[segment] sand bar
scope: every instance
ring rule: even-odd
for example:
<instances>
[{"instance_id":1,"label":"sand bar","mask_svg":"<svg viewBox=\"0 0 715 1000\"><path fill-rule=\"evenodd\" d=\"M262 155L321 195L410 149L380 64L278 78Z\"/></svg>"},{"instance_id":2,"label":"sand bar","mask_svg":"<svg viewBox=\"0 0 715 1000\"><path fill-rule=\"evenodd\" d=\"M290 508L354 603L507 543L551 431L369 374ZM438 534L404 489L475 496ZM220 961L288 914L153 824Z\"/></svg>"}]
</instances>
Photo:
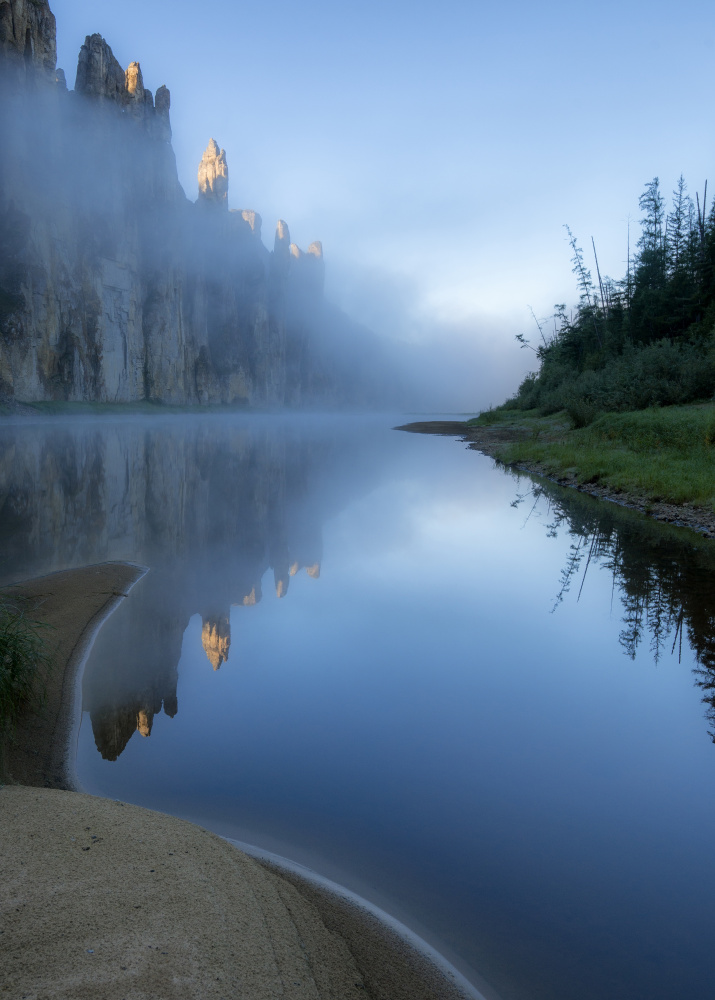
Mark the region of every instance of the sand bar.
<instances>
[{"instance_id":1,"label":"sand bar","mask_svg":"<svg viewBox=\"0 0 715 1000\"><path fill-rule=\"evenodd\" d=\"M474 1000L482 995L368 911L306 878L254 859L225 840L193 824L150 810L73 791L69 738L76 713L79 674L97 630L145 570L132 564L108 563L36 579L5 590L31 601L36 615L54 625L45 702L40 712L22 719L2 758L7 783L0 790L0 996L33 1000L185 1000L259 1000L279 998L402 1000Z\"/></svg>"}]
</instances>

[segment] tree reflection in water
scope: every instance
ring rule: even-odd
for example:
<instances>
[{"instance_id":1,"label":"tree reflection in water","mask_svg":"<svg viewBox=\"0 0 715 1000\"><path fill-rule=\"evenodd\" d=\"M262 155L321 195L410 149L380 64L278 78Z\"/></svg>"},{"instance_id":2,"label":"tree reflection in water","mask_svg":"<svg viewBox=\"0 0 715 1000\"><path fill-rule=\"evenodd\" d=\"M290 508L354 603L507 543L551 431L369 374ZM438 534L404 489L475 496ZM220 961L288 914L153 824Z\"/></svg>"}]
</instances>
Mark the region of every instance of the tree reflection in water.
<instances>
[{"instance_id":1,"label":"tree reflection in water","mask_svg":"<svg viewBox=\"0 0 715 1000\"><path fill-rule=\"evenodd\" d=\"M653 522L640 513L548 482L536 484L516 497L512 506L530 505L527 517L546 512L548 536L555 537L564 530L573 538L568 559L562 571L553 607L554 613L567 594L577 588L576 599L580 598L589 569L594 565L609 570L623 607L622 628L618 639L626 655L633 659L642 643L647 640L656 665L665 652L681 655L684 633L695 655L695 683L702 690L711 739L715 744L715 543L684 529Z\"/></svg>"}]
</instances>

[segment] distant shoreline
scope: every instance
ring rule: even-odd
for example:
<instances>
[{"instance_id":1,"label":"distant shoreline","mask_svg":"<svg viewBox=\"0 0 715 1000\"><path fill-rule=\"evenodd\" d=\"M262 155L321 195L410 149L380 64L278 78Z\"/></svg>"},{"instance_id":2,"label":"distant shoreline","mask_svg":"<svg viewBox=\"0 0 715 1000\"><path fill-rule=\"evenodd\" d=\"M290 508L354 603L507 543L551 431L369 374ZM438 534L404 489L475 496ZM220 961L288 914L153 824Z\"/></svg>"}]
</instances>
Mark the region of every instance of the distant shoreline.
<instances>
[{"instance_id":1,"label":"distant shoreline","mask_svg":"<svg viewBox=\"0 0 715 1000\"><path fill-rule=\"evenodd\" d=\"M618 490L596 482L580 481L578 468L554 469L559 464L527 460L519 456L519 445L532 440L538 421L534 418L526 418L520 421L481 424L464 421L418 421L398 426L393 429L416 433L458 437L472 449L487 455L503 465L528 474L545 478L561 486L572 488L595 497L638 511L655 520L677 526L688 528L707 538L715 538L715 512L693 504L668 503L639 490Z\"/></svg>"}]
</instances>

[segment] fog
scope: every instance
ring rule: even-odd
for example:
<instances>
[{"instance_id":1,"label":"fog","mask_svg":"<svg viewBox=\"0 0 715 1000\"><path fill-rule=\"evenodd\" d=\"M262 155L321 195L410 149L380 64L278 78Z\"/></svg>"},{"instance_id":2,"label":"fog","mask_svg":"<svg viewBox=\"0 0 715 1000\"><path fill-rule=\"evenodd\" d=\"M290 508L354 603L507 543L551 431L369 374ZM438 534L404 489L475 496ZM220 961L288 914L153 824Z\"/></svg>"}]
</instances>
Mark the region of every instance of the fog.
<instances>
[{"instance_id":1,"label":"fog","mask_svg":"<svg viewBox=\"0 0 715 1000\"><path fill-rule=\"evenodd\" d=\"M235 286L251 284L249 259L264 261L266 289L276 221L286 219L292 240L304 251L318 239L323 244L327 313L318 320L314 303L297 325L315 335L306 379L302 345L289 358L277 325L272 339L256 332L256 315L242 317L240 339L261 342L263 357L241 366L224 333L237 320L224 300L210 317L178 317L162 304L164 326L186 328L195 365L212 326L215 360L234 366L234 388L212 372L215 384L199 391L218 401L254 397L259 383L266 400L291 405L384 404L435 410L477 410L510 395L536 360L514 340L532 327L531 306L539 317L549 316L555 302L573 303L577 296L562 226L567 221L585 247L594 236L603 274L623 274L628 220L637 220L637 199L644 183L657 171L667 192L682 169L693 190L700 187L715 149L695 106L677 95L703 91L708 38L699 34L687 64L663 58L659 101L651 101L649 53L661 52L680 20L669 7L616 9L598 25L581 23L581 15L556 3L538 11L517 2L495 12L454 3L414 18L399 0L385 13L369 2L356 17L314 0L299 10L279 0L268 8L242 8L217 0L210 20L198 20L191 4L178 2L168 19L160 5L56 0L58 62L72 88L79 49L88 33L101 32L123 69L138 59L148 90L170 87L173 151L163 148L160 165L139 169L147 154L123 128L110 141L108 119L85 135L63 120L68 158L50 156L59 176L49 185L73 215L97 210L97 217L126 219L127 201L111 188L154 176L145 195L165 199L197 198L196 169L211 135L226 152L230 177L227 205L234 218L247 208L263 216L262 250L243 233ZM194 224L181 231L149 221L134 192L133 209L148 264L163 257L161 295L144 287L136 296L153 308L177 281L168 276L178 256L187 272L192 302L206 294L209 259L228 269L220 241ZM286 379L302 386L291 393L279 381L266 390L267 371L286 350ZM587 73L567 87L558 52L567 52ZM33 357L17 378L30 391L30 368L40 366L43 386L58 373ZM601 128L587 125L591 109L608 106L608 143ZM32 175L42 143L31 132L25 147ZM694 23L704 11L701 2L685 4ZM369 371L380 376L368 392L359 384ZM113 376L103 396L123 398ZM343 374L327 392L328 372L340 368ZM98 153L97 130L107 132L104 153ZM186 393L186 384L169 392L169 402ZM88 359L76 357L73 368L88 367ZM146 365L136 346L135 364Z\"/></svg>"},{"instance_id":2,"label":"fog","mask_svg":"<svg viewBox=\"0 0 715 1000\"><path fill-rule=\"evenodd\" d=\"M377 268L355 267L344 270L337 264L326 269L326 293L350 316L389 341L392 346L394 363L399 366L412 390L408 405L444 412L473 412L497 405L513 394L521 379L535 362L528 352L520 353L512 335L513 328L520 329L521 310L505 310L492 313L441 309L430 306L416 276Z\"/></svg>"},{"instance_id":3,"label":"fog","mask_svg":"<svg viewBox=\"0 0 715 1000\"><path fill-rule=\"evenodd\" d=\"M115 66L119 97L114 96L112 77L94 80L86 76L95 50L107 62L112 53L95 38L85 52L76 91L67 92L62 84L24 80L2 102L0 127L7 140L2 165L3 206L11 234L0 268L14 323L33 344L11 346L1 388L7 397L121 401L145 397L166 402L257 402L272 405L378 407L470 412L499 401L513 389L515 350L510 343L507 355L504 317L442 317L424 308L422 291L413 276L392 273L387 269L324 263L320 243L299 250L284 223L262 229L261 215L231 206L231 170L226 151L210 143L202 162L202 190L187 197L179 181L172 145L167 95L144 90L140 68L135 68L138 90L130 96L121 91L123 70Z\"/></svg>"},{"instance_id":4,"label":"fog","mask_svg":"<svg viewBox=\"0 0 715 1000\"><path fill-rule=\"evenodd\" d=\"M277 218L286 218L300 247L321 238L325 251L328 295L341 306L351 300L349 277L367 289L366 273L376 279L372 293L382 302L385 283L409 281L414 291L403 313L388 325L413 340L432 324L436 343L443 344L455 328L454 350L461 351L462 331L470 330L480 357L500 359L494 384L513 392L530 360L513 339L531 328L530 304L539 317L550 315L554 303L577 301L562 225L568 223L586 248L595 237L602 271L618 278L625 272L627 218L638 219L638 194L656 173L667 193L682 170L692 190L701 189L715 152L711 130L704 128L696 94L707 93L712 32L707 4L690 0L676 9L665 3L604 4L599 18L560 2L535 7L517 0L497 7L453 2L416 11L401 0L383 6L369 0L356 11L312 0L297 7L281 0L265 5L237 5L217 0L205 21L186 0L174 3L170 19L161 5L129 0L117 5L81 0L56 0L59 61L72 81L77 51L87 32L101 31L123 65L137 58L152 88L164 83L172 89L174 138L179 176L189 198L195 197L195 168L211 134L226 148L232 173L231 207L258 209L269 234ZM684 25L700 25L679 48L671 40L683 37ZM475 371L475 405L481 405L480 364ZM379 322L348 311L358 321L376 329Z\"/></svg>"}]
</instances>

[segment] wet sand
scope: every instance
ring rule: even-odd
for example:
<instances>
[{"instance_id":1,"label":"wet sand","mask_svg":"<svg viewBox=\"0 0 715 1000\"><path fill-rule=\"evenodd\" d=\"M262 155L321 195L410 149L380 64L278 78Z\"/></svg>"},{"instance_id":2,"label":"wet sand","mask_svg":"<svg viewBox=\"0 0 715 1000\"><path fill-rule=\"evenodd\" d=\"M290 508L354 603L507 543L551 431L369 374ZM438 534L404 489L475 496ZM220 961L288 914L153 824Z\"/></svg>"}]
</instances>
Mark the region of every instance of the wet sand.
<instances>
[{"instance_id":1,"label":"wet sand","mask_svg":"<svg viewBox=\"0 0 715 1000\"><path fill-rule=\"evenodd\" d=\"M25 597L36 616L53 624L44 706L21 719L13 738L3 745L4 786L0 788L0 996L38 1000L156 1000L261 1000L271 998L373 998L379 1000L473 1000L481 995L374 914L307 876L250 857L227 841L191 823L134 806L73 791L70 739L79 708L78 685L82 666L100 625L146 570L128 563L108 563L52 575L8 588L4 592Z\"/></svg>"}]
</instances>

